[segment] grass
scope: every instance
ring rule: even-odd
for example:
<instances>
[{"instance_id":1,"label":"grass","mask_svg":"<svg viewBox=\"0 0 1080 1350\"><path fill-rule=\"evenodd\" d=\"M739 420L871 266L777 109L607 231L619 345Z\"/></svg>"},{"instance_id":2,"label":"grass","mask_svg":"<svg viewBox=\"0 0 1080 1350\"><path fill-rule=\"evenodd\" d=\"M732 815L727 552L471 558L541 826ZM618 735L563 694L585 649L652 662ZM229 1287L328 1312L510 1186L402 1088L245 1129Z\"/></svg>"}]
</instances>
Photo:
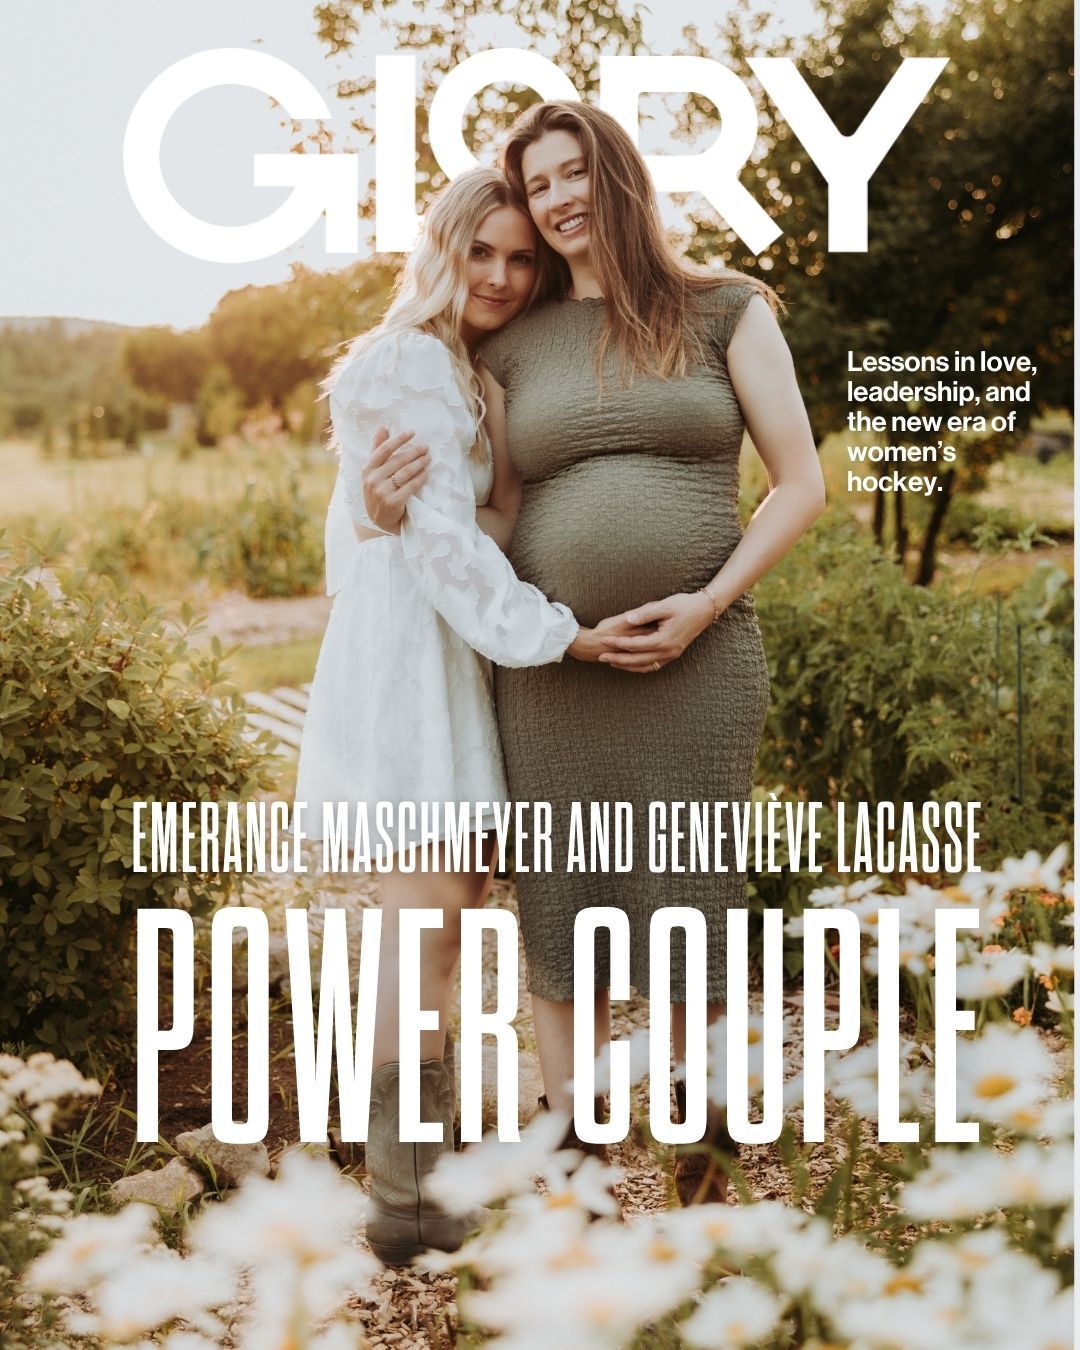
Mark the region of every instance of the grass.
<instances>
[{"instance_id":1,"label":"grass","mask_svg":"<svg viewBox=\"0 0 1080 1350\"><path fill-rule=\"evenodd\" d=\"M984 505L1009 507L1036 521L1043 530L1058 533L1072 528L1075 522L1074 499L1074 462L1071 456L1059 455L1044 464L1030 457L1011 453L991 469L987 488L977 498Z\"/></svg>"},{"instance_id":2,"label":"grass","mask_svg":"<svg viewBox=\"0 0 1080 1350\"><path fill-rule=\"evenodd\" d=\"M294 686L309 682L312 678L321 641L319 638L303 638L265 645L249 645L240 648L227 659L226 666L229 675L243 692L258 691L266 692L283 685Z\"/></svg>"},{"instance_id":3,"label":"grass","mask_svg":"<svg viewBox=\"0 0 1080 1350\"><path fill-rule=\"evenodd\" d=\"M241 496L248 481L284 465L287 459L301 460L304 496L323 510L329 497L335 471L334 458L316 446L289 445L286 449L263 450L247 443L234 449L197 449L185 460L167 440L161 438L150 455L118 450L97 459L43 459L35 442L0 441L0 476L10 510L4 523L39 531L120 507L142 509L156 499L178 497L202 503L223 503Z\"/></svg>"},{"instance_id":4,"label":"grass","mask_svg":"<svg viewBox=\"0 0 1080 1350\"><path fill-rule=\"evenodd\" d=\"M983 595L999 594L1006 596L1019 589L1028 579L1035 568L1042 563L1052 563L1063 568L1071 573L1073 568L1073 552L1071 547L1056 547L1051 549L1030 550L1026 552L1013 553L997 558L980 558L977 566L969 569L966 565L967 555L952 555L952 561L959 565L954 569L954 575L966 575L971 588L975 593Z\"/></svg>"},{"instance_id":5,"label":"grass","mask_svg":"<svg viewBox=\"0 0 1080 1350\"><path fill-rule=\"evenodd\" d=\"M29 539L40 548L53 541L52 557L89 560L97 567L114 570L118 581L169 607L187 599L204 611L226 584L199 554L200 538L228 517L249 483L279 472L289 464L299 464L301 490L316 530L330 494L335 468L333 457L317 446L241 444L229 449L196 449L185 459L165 437L158 438L151 454L133 453L117 448L97 459L43 459L35 442L0 441L0 481L4 481L9 539ZM987 488L973 499L981 507L1004 509L1019 522L1030 521L1061 539L1069 537L1073 522L1073 457L1060 454L1045 464L1014 452L992 467ZM261 690L310 680L317 652L316 640L301 639L238 652L231 660L236 679L244 690ZM957 571L979 571L978 587L994 590L1019 586L1046 552L1043 548L982 561L973 569L970 550L943 546L943 571L953 558ZM870 521L871 497L847 492L847 433L836 432L823 440L820 455L832 507ZM766 488L765 468L747 440L741 457L745 502L757 502ZM179 529L169 533L158 528L166 509L180 504ZM153 547L147 552L148 527L156 515ZM911 506L914 537L918 538L917 500ZM1067 551L1054 550L1066 563Z\"/></svg>"}]
</instances>

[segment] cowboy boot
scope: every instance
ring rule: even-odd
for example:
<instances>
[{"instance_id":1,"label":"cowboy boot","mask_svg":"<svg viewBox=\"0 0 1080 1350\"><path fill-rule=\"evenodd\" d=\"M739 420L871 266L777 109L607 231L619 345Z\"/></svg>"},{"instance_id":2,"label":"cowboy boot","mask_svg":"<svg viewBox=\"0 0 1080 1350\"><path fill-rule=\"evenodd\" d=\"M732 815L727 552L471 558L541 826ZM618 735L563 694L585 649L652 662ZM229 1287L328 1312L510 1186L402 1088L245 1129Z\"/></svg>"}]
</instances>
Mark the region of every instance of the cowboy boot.
<instances>
[{"instance_id":1,"label":"cowboy boot","mask_svg":"<svg viewBox=\"0 0 1080 1350\"><path fill-rule=\"evenodd\" d=\"M366 1145L362 1142L344 1142L339 1128L332 1126L328 1128L328 1143L331 1156L342 1171L354 1171L365 1166ZM455 1151L461 1148L461 1134L460 1119L456 1106L457 1091L456 1072L456 1045L448 1029L445 1034L443 1062L445 1066L450 1086L451 1100L455 1105L453 1140Z\"/></svg>"},{"instance_id":2,"label":"cowboy boot","mask_svg":"<svg viewBox=\"0 0 1080 1350\"><path fill-rule=\"evenodd\" d=\"M608 1163L609 1157L606 1145L585 1142L578 1137L572 1115L570 1122L558 1146L560 1150L575 1149L584 1154L596 1157L603 1163ZM602 1118L605 1112L606 1106L604 1097L596 1097L595 1102L595 1118ZM538 1097L538 1106L544 1112L551 1110L546 1095Z\"/></svg>"},{"instance_id":3,"label":"cowboy boot","mask_svg":"<svg viewBox=\"0 0 1080 1350\"><path fill-rule=\"evenodd\" d=\"M399 1063L384 1064L373 1073L371 1083L371 1107L366 1156L371 1183L366 1235L372 1251L386 1265L404 1265L426 1249L457 1251L468 1233L484 1221L488 1213L481 1209L464 1216L448 1215L427 1191L427 1179L442 1154L453 1149L453 1100L446 1069L441 1060L427 1060L420 1063L420 1118L442 1124L442 1142L404 1142L399 1137Z\"/></svg>"},{"instance_id":4,"label":"cowboy boot","mask_svg":"<svg viewBox=\"0 0 1080 1350\"><path fill-rule=\"evenodd\" d=\"M718 1154L733 1162L739 1152L739 1145L728 1132L725 1112L711 1103L708 1107L706 1132L699 1144L677 1145L674 1172L675 1187L683 1206L701 1203L726 1203L729 1175ZM678 1123L686 1121L686 1082L677 1078L674 1082Z\"/></svg>"}]
</instances>

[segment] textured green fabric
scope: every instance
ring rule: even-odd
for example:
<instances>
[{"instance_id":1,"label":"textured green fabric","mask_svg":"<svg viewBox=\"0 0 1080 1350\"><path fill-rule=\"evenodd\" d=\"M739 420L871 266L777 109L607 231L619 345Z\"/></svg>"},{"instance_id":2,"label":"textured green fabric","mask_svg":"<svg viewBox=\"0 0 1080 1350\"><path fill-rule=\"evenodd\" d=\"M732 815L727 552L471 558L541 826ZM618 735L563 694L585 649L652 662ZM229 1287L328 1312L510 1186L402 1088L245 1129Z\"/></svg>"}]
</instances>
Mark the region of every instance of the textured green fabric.
<instances>
[{"instance_id":1,"label":"textured green fabric","mask_svg":"<svg viewBox=\"0 0 1080 1350\"><path fill-rule=\"evenodd\" d=\"M518 893L531 991L552 1000L573 997L573 924L579 908L600 905L621 906L631 918L631 981L648 994L649 922L655 909L673 905L697 906L708 920L708 997L723 998L726 909L746 903L745 877L735 874L652 874L648 867L647 830L650 801L747 801L768 699L767 669L751 596L743 595L675 661L657 673L640 675L573 661L495 673L499 722L512 798L551 802L555 821L552 873L519 873ZM611 361L599 388L593 357L604 322L604 300L549 302L487 340L481 355L506 392L509 450L523 481L523 500L510 551L518 575L570 607L584 624L676 592L697 590L712 577L740 539L737 503L739 457L745 423L727 373L726 345L754 290L741 284L717 289L706 302L715 312L702 319L702 361L681 381L638 377L626 388ZM567 874L565 824L572 801L632 801L635 824L633 871L626 874ZM684 959L676 941L672 964L672 996L683 993ZM609 984L606 959L597 959L596 987Z\"/></svg>"}]
</instances>

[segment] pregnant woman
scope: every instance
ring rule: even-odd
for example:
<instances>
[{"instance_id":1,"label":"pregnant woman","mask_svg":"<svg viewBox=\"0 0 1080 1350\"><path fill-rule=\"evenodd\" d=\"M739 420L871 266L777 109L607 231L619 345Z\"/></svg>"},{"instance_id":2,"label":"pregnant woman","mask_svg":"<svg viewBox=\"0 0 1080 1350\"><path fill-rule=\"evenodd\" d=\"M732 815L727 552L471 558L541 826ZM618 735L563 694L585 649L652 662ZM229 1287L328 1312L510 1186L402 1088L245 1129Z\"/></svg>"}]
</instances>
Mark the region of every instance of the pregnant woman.
<instances>
[{"instance_id":1,"label":"pregnant woman","mask_svg":"<svg viewBox=\"0 0 1080 1350\"><path fill-rule=\"evenodd\" d=\"M650 801L747 801L768 699L767 668L749 589L801 536L824 507L823 479L788 351L772 313L768 288L739 274L691 274L670 254L645 162L615 119L582 103L545 103L525 111L511 130L503 152L503 172L528 203L533 223L559 268L561 292L482 344L485 401L498 464L504 430L519 502L509 554L518 575L570 606L584 624L621 611L634 632L608 638L600 662L496 671L496 701L511 793L514 799L551 801L556 822L566 820L571 801L632 801L635 868L625 875L522 874L518 892L543 1078L551 1104L566 1107L573 1066L573 941L575 917L584 906L617 905L631 920L631 982L648 995L649 919L662 906L696 906L707 919L709 1020L723 1012L726 912L746 902L745 876L648 872L646 830ZM680 1155L675 1178L682 1201L724 1199L727 1175L707 1149ZM744 428L766 467L770 490L743 532L737 512L739 458ZM676 950L671 975L675 1059L686 1057L685 966ZM369 468L364 492L377 510L389 469L418 462L414 442L397 445L386 466ZM596 964L596 1023L607 1029L609 972L601 955ZM702 1142L731 1150L722 1115L711 1109ZM685 1085L676 1081L678 1110L686 1111Z\"/></svg>"},{"instance_id":2,"label":"pregnant woman","mask_svg":"<svg viewBox=\"0 0 1080 1350\"><path fill-rule=\"evenodd\" d=\"M510 666L560 661L565 652L595 661L601 650L599 636L579 626L571 612L517 578L500 548L477 527L478 505L488 502L493 476L490 442L480 422L481 390L471 355L477 343L531 303L541 285L534 228L499 172L476 169L446 188L429 210L423 234L382 323L354 343L326 382L341 466L327 522L327 588L337 594L316 670L303 738L296 797L307 804L308 834L318 838L326 803L497 802L507 798L488 668L482 656ZM453 1251L472 1223L445 1215L427 1193L426 1178L441 1151L453 1141L453 1097L442 1055L451 984L459 953L461 909L482 902L490 877L448 870L440 847L431 872L402 870L400 854L382 884L383 919L367 1152L372 1191L366 1232L372 1249L384 1262L403 1263L429 1246ZM420 1033L419 1120L442 1124L442 1143L403 1143L399 1137L399 914L407 907L440 908L444 926L424 933L419 970L425 1008L440 1010L440 1029ZM400 531L384 536L364 514L359 474L378 427L415 431L428 449L426 480L411 496Z\"/></svg>"}]
</instances>

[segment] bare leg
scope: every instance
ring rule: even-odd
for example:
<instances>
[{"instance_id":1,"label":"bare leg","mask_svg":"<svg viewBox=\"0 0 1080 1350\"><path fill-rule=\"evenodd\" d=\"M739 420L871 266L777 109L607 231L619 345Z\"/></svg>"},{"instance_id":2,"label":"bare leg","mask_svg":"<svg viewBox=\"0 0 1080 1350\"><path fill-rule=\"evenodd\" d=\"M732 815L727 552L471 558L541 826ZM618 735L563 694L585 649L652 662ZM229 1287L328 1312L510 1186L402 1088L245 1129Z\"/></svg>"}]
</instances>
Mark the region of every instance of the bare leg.
<instances>
[{"instance_id":1,"label":"bare leg","mask_svg":"<svg viewBox=\"0 0 1080 1350\"><path fill-rule=\"evenodd\" d=\"M553 1001L532 995L533 1020L542 1076L549 1105L553 1110L573 1111L572 1093L568 1086L573 1078L574 1066L574 1004L573 1000ZM596 990L594 1002L594 1034L597 1053L610 1041L611 1027L609 990Z\"/></svg>"},{"instance_id":2,"label":"bare leg","mask_svg":"<svg viewBox=\"0 0 1080 1350\"><path fill-rule=\"evenodd\" d=\"M383 926L380 953L373 1068L399 1061L399 997L400 911L411 908L437 908L444 914L443 928L423 931L420 943L420 987L425 1007L439 1010L439 1030L420 1032L420 1060L442 1059L453 979L460 953L461 910L481 905L490 889L491 873L442 871L403 873L396 868L382 879Z\"/></svg>"},{"instance_id":3,"label":"bare leg","mask_svg":"<svg viewBox=\"0 0 1080 1350\"><path fill-rule=\"evenodd\" d=\"M672 1047L676 1066L685 1065L686 1045L686 1003L671 1003L672 1031ZM710 1026L723 1015L726 1005L721 1002L706 1004L706 1014L707 1022Z\"/></svg>"}]
</instances>

